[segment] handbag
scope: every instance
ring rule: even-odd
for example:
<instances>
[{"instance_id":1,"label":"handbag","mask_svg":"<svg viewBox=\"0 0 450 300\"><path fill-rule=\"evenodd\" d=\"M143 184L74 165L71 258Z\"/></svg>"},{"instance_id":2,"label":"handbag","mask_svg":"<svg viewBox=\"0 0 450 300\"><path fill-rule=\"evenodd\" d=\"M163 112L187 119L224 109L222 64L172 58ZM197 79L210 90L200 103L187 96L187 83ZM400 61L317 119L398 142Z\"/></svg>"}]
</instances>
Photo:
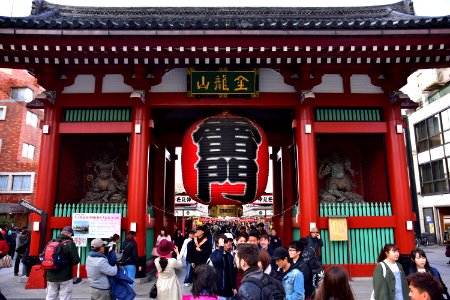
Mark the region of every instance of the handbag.
<instances>
[{"instance_id":1,"label":"handbag","mask_svg":"<svg viewBox=\"0 0 450 300\"><path fill-rule=\"evenodd\" d=\"M123 249L119 250L116 254L116 263L119 265L125 265L126 259L124 259L123 255L125 250L130 246L131 246L131 243L128 243Z\"/></svg>"},{"instance_id":2,"label":"handbag","mask_svg":"<svg viewBox=\"0 0 450 300\"><path fill-rule=\"evenodd\" d=\"M156 299L157 295L157 287L156 282L155 282L150 291L149 297L153 299Z\"/></svg>"},{"instance_id":3,"label":"handbag","mask_svg":"<svg viewBox=\"0 0 450 300\"><path fill-rule=\"evenodd\" d=\"M5 256L1 259L0 260L0 269L5 268L10 268L12 267L12 263L11 256L7 255Z\"/></svg>"},{"instance_id":4,"label":"handbag","mask_svg":"<svg viewBox=\"0 0 450 300\"><path fill-rule=\"evenodd\" d=\"M118 251L120 252L115 253L116 257L116 260L118 263L122 261L123 257L123 250Z\"/></svg>"}]
</instances>

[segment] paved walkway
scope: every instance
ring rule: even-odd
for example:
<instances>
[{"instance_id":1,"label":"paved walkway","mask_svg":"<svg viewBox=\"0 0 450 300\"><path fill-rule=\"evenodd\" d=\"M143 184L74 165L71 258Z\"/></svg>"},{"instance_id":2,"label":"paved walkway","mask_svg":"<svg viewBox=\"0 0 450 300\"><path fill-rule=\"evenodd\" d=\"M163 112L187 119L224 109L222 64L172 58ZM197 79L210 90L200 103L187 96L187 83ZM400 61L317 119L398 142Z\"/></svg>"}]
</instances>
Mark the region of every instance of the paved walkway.
<instances>
[{"instance_id":1,"label":"paved walkway","mask_svg":"<svg viewBox=\"0 0 450 300\"><path fill-rule=\"evenodd\" d=\"M0 289L7 299L45 299L45 289L41 289L25 290L25 283L18 282L18 277L13 277L13 269L0 269ZM424 248L432 266L436 267L439 271L447 287L450 287L450 266L446 263L450 260L444 256L445 248L444 246L432 246ZM363 278L353 278L351 284L357 299L369 299L372 291L372 278L365 277ZM74 290L73 299L90 299L90 295L89 282L84 279L81 283L74 286ZM149 289L153 285L154 279L151 282L134 284L137 295L136 299L148 299ZM183 282L185 272L183 268L177 273L180 282ZM190 288L183 287L183 293L187 294L190 293Z\"/></svg>"}]
</instances>

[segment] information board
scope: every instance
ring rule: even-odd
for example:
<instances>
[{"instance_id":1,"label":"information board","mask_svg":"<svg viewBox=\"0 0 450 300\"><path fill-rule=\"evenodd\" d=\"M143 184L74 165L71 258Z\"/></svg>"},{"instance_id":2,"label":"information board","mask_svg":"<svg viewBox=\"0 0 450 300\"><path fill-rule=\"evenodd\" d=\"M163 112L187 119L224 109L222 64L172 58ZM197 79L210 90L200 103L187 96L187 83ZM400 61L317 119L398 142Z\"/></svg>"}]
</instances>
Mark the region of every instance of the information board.
<instances>
[{"instance_id":1,"label":"information board","mask_svg":"<svg viewBox=\"0 0 450 300\"><path fill-rule=\"evenodd\" d=\"M348 239L348 233L347 218L345 217L329 217L328 221L329 225L329 235L330 241L347 241Z\"/></svg>"},{"instance_id":2,"label":"information board","mask_svg":"<svg viewBox=\"0 0 450 300\"><path fill-rule=\"evenodd\" d=\"M74 235L75 237L79 236L89 238L108 238L114 235L115 233L120 234L121 230L121 214L90 213L72 213L72 227L74 231Z\"/></svg>"}]
</instances>

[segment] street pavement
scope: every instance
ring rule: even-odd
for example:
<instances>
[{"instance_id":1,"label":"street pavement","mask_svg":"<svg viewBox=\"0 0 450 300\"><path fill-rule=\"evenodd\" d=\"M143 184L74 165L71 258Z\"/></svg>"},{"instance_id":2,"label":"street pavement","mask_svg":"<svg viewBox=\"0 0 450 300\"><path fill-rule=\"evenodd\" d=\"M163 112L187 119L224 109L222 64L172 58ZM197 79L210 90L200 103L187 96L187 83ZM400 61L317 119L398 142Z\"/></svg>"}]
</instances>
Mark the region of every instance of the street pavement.
<instances>
[{"instance_id":1,"label":"street pavement","mask_svg":"<svg viewBox=\"0 0 450 300\"><path fill-rule=\"evenodd\" d=\"M25 289L25 282L19 282L19 277L14 277L12 268L7 269L0 269L0 287L1 291L7 299L45 299L46 292L45 289ZM445 284L450 288L450 267L447 263L450 259L445 257L445 246L436 246L438 245L424 248L431 265L438 269L442 277ZM352 278L350 283L357 299L369 299L373 289L371 277ZM73 299L90 299L90 287L87 279L83 279L81 283L74 285ZM137 294L136 299L148 299L149 291L154 282L154 277L150 282L142 283L135 283L135 290ZM185 272L184 268L177 273L180 283L182 283L184 278ZM182 284L183 294L190 294L190 287L186 287Z\"/></svg>"}]
</instances>

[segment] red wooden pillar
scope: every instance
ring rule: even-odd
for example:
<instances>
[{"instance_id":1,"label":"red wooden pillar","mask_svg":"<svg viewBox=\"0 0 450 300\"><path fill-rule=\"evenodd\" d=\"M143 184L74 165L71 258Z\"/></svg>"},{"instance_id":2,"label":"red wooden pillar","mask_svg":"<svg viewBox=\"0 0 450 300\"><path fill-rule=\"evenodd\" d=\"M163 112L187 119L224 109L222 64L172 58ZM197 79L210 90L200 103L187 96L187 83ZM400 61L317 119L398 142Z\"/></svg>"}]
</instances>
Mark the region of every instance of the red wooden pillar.
<instances>
[{"instance_id":1,"label":"red wooden pillar","mask_svg":"<svg viewBox=\"0 0 450 300\"><path fill-rule=\"evenodd\" d=\"M171 235L175 233L174 231L175 219L175 210L174 212L175 206L174 202L175 190L175 161L176 159L175 148L172 147L168 149L170 156L170 161L167 162L166 169L166 185L165 204L166 216L168 225L167 226L168 233Z\"/></svg>"},{"instance_id":2,"label":"red wooden pillar","mask_svg":"<svg viewBox=\"0 0 450 300\"><path fill-rule=\"evenodd\" d=\"M282 223L282 227L278 231L279 236L281 237L284 245L287 246L293 239L292 228L293 224L292 215L293 209L291 208L294 204L294 200L293 187L295 183L294 180L295 176L293 168L292 160L292 156L287 146L283 146L281 158L282 162L282 183L283 211L286 211L283 215Z\"/></svg>"},{"instance_id":3,"label":"red wooden pillar","mask_svg":"<svg viewBox=\"0 0 450 300\"><path fill-rule=\"evenodd\" d=\"M35 200L34 205L39 208L48 213L49 218L53 215L55 205L56 185L58 174L58 168L60 141L59 129L60 111L60 107L48 102L45 106L45 114L43 124L44 126L48 125L48 134L43 133L41 139L39 163L37 177ZM37 256L43 249L43 245L51 239L51 229L47 227L44 232L41 222L40 231L32 231L30 249L30 256ZM32 213L30 218L31 224L41 221L37 214ZM44 243L40 242L41 239Z\"/></svg>"},{"instance_id":4,"label":"red wooden pillar","mask_svg":"<svg viewBox=\"0 0 450 300\"><path fill-rule=\"evenodd\" d=\"M150 136L149 119L149 107L142 102L134 106L133 126L133 130L131 134L129 169L128 198L128 215L129 229L131 229L131 224L136 223L136 240L138 244L138 255L142 256L146 255L146 216L147 206L148 184L149 149Z\"/></svg>"},{"instance_id":5,"label":"red wooden pillar","mask_svg":"<svg viewBox=\"0 0 450 300\"><path fill-rule=\"evenodd\" d=\"M271 159L272 163L273 199L273 216L272 220L273 226L277 229L277 233L279 233L281 228L281 221L282 217L280 214L283 208L283 203L281 183L281 170L280 163L278 160L278 155L281 147L272 147L272 152Z\"/></svg>"},{"instance_id":6,"label":"red wooden pillar","mask_svg":"<svg viewBox=\"0 0 450 300\"><path fill-rule=\"evenodd\" d=\"M311 99L306 99L298 103L296 109L296 121L297 125L296 132L297 160L298 187L299 193L299 200L300 218L301 222L300 227L300 233L303 237L308 235L310 231L310 226L314 225L318 227L319 216L318 201L318 184L317 169L316 144L314 130L313 107Z\"/></svg>"},{"instance_id":7,"label":"red wooden pillar","mask_svg":"<svg viewBox=\"0 0 450 300\"><path fill-rule=\"evenodd\" d=\"M154 187L152 203L153 205L155 222L154 233L154 237L155 243L157 237L160 233L160 229L164 226L164 213L163 215L164 207L165 183L166 172L165 171L166 162L165 153L165 147L159 147L156 151L155 156L155 160L154 181Z\"/></svg>"},{"instance_id":8,"label":"red wooden pillar","mask_svg":"<svg viewBox=\"0 0 450 300\"><path fill-rule=\"evenodd\" d=\"M407 221L413 221L411 199L407 166L406 151L403 130L403 121L401 117L401 113L400 102L393 104L387 104L385 108L386 121L387 125L386 142L387 167L388 171L390 196L393 214L396 222L396 227L394 231L395 242L403 253L410 253L414 247L414 234L413 230L406 230Z\"/></svg>"}]
</instances>

